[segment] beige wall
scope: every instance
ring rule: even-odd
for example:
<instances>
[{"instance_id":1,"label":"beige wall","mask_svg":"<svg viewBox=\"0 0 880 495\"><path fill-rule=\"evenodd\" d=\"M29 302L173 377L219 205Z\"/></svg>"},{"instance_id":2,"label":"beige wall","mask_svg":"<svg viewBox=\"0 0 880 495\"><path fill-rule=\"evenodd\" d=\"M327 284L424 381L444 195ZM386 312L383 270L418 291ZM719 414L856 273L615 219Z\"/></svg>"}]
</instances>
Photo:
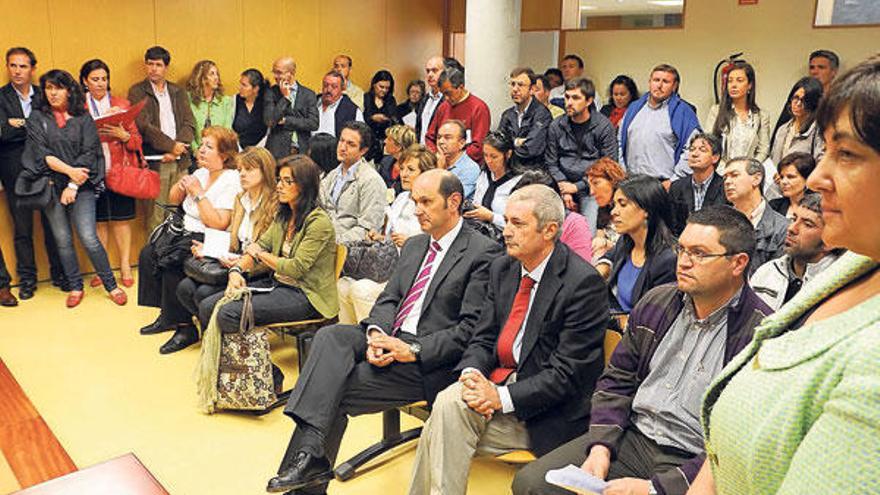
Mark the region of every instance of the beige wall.
<instances>
[{"instance_id":1,"label":"beige wall","mask_svg":"<svg viewBox=\"0 0 880 495\"><path fill-rule=\"evenodd\" d=\"M237 92L239 72L255 66L269 77L272 60L282 54L292 54L298 62L298 78L307 86L320 91L320 79L330 67L334 55L344 51L354 59L353 80L366 90L374 72L382 68L390 70L396 78L398 100L404 95L407 81L421 77L425 59L442 52L444 0L347 0L332 2L316 0L36 0L29 2L0 0L0 50L19 44L30 47L38 57L38 74L53 68L62 68L77 76L83 62L91 58L102 58L111 66L113 92L124 96L131 84L143 78L143 53L147 47L160 43L173 53L169 79L184 82L195 62L207 58L217 61L227 95ZM0 242L8 267L14 267L11 220L8 213L6 199L0 200ZM48 276L41 246L38 250L41 279ZM135 237L135 261L143 235ZM6 84L6 72L1 70L0 83ZM87 262L82 269L91 270Z\"/></svg>"},{"instance_id":2,"label":"beige wall","mask_svg":"<svg viewBox=\"0 0 880 495\"><path fill-rule=\"evenodd\" d=\"M813 49L826 48L836 51L841 57L844 69L880 50L880 27L812 29L813 0L763 0L755 6L738 6L736 0L686 0L685 29L669 30L606 31L564 31L563 51L582 54L586 62L586 73L594 79L605 101L608 82L618 74L627 74L635 78L641 92L645 90L650 69L659 62L671 63L680 70L683 82L681 94L697 106L701 122L705 117L713 101L712 86L712 71L719 60L733 53L743 51L744 57L756 67L758 104L769 111L774 122L793 83L807 72L807 56Z\"/></svg>"}]
</instances>

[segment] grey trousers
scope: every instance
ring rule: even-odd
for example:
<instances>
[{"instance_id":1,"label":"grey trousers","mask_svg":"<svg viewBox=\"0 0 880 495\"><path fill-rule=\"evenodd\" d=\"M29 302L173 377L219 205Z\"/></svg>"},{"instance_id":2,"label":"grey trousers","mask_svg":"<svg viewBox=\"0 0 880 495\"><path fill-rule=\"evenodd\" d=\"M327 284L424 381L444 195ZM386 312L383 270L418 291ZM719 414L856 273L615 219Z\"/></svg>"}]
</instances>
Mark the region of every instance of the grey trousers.
<instances>
[{"instance_id":1,"label":"grey trousers","mask_svg":"<svg viewBox=\"0 0 880 495\"><path fill-rule=\"evenodd\" d=\"M469 408L461 398L462 384L455 382L438 394L430 415L424 427L417 449L409 495L462 495L466 493L471 460L474 455L498 455L516 450L529 449L528 433L524 423L511 414L498 413L489 420Z\"/></svg>"},{"instance_id":2,"label":"grey trousers","mask_svg":"<svg viewBox=\"0 0 880 495\"><path fill-rule=\"evenodd\" d=\"M616 458L611 462L607 480L629 477L649 480L654 474L676 468L694 456L678 449L660 446L633 426L624 432ZM561 468L569 464L582 465L587 456L586 450L588 441L587 433L561 446L522 468L515 476L512 487L513 495L524 495L569 494L574 493L543 481L548 470ZM680 493L667 493L667 495L684 495L684 491Z\"/></svg>"}]
</instances>

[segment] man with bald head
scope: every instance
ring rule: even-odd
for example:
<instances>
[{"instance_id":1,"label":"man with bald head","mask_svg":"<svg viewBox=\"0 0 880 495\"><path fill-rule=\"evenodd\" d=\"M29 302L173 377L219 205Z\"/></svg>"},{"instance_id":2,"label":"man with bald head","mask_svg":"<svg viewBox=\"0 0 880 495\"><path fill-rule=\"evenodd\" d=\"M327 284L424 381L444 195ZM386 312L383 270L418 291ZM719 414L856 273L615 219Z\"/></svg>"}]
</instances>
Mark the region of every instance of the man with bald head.
<instances>
[{"instance_id":1,"label":"man with bald head","mask_svg":"<svg viewBox=\"0 0 880 495\"><path fill-rule=\"evenodd\" d=\"M357 325L335 325L321 329L314 338L310 353L284 412L296 422L296 427L276 477L268 481L267 492L305 490L309 493L322 492L332 477L332 469L349 416L379 412L421 400L433 402L435 395L453 381L452 368L462 356L483 306L490 262L501 253L497 244L466 226L462 219L463 188L457 177L448 171L436 169L422 173L413 184L411 196L423 234L412 237L404 244L395 270L368 317Z\"/></svg>"},{"instance_id":2,"label":"man with bald head","mask_svg":"<svg viewBox=\"0 0 880 495\"><path fill-rule=\"evenodd\" d=\"M443 93L440 91L439 82L440 75L444 68L444 59L440 56L433 56L426 62L425 69L425 78L428 88L424 101L424 105L421 113L418 117L417 124L417 129L419 133L419 142L424 145L427 131L433 117L437 108L443 99Z\"/></svg>"},{"instance_id":3,"label":"man with bald head","mask_svg":"<svg viewBox=\"0 0 880 495\"><path fill-rule=\"evenodd\" d=\"M317 130L319 122L317 107L317 98L315 92L296 81L296 63L292 57L287 56L277 59L272 65L272 73L276 83L266 93L264 101L264 118L269 131L266 147L276 159L307 150L311 132Z\"/></svg>"},{"instance_id":4,"label":"man with bald head","mask_svg":"<svg viewBox=\"0 0 880 495\"><path fill-rule=\"evenodd\" d=\"M357 107L363 110L364 104L364 97L365 91L351 80L351 71L353 63L351 56L340 54L334 58L333 63L332 70L342 75L344 80L343 85L343 93L348 96Z\"/></svg>"}]
</instances>

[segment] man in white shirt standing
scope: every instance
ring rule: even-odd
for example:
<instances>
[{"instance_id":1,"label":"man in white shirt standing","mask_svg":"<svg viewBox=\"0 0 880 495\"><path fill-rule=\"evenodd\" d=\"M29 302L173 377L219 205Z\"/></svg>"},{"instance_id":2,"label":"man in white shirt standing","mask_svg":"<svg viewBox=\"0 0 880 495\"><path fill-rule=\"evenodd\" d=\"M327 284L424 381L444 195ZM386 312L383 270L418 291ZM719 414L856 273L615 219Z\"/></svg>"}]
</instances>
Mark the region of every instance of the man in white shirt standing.
<instances>
[{"instance_id":1,"label":"man in white shirt standing","mask_svg":"<svg viewBox=\"0 0 880 495\"><path fill-rule=\"evenodd\" d=\"M322 81L322 92L318 102L319 124L318 129L311 134L328 133L338 138L343 127L349 121L365 122L360 108L354 104L348 95L344 94L343 88L346 80L339 72L331 71L326 74Z\"/></svg>"},{"instance_id":2,"label":"man in white shirt standing","mask_svg":"<svg viewBox=\"0 0 880 495\"><path fill-rule=\"evenodd\" d=\"M437 108L443 100L443 94L440 90L439 85L440 76L444 68L443 58L439 56L434 56L427 61L425 67L425 79L428 89L424 101L424 106L417 122L417 130L419 133L419 142L424 145L428 128Z\"/></svg>"}]
</instances>

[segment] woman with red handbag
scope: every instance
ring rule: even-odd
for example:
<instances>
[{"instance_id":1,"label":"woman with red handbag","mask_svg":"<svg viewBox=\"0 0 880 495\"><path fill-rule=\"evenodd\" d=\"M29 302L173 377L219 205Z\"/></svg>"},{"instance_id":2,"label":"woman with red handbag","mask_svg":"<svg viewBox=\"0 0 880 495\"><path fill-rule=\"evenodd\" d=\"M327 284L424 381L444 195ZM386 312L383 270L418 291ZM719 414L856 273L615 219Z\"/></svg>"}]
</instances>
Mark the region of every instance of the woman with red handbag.
<instances>
[{"instance_id":1,"label":"woman with red handbag","mask_svg":"<svg viewBox=\"0 0 880 495\"><path fill-rule=\"evenodd\" d=\"M131 266L130 254L131 248L131 220L135 217L136 209L135 198L116 192L108 180L108 186L97 199L96 212L98 238L106 249L111 231L119 254L122 286L131 287L134 282ZM127 99L110 95L110 70L106 63L98 59L86 61L80 72L80 81L86 93L86 108L93 119L126 110L131 106ZM133 118L120 125L103 125L98 128L98 133L101 140L105 165L108 175L114 167L131 166L138 166L142 155L142 139ZM90 283L93 288L101 284L101 279L95 275Z\"/></svg>"}]
</instances>

